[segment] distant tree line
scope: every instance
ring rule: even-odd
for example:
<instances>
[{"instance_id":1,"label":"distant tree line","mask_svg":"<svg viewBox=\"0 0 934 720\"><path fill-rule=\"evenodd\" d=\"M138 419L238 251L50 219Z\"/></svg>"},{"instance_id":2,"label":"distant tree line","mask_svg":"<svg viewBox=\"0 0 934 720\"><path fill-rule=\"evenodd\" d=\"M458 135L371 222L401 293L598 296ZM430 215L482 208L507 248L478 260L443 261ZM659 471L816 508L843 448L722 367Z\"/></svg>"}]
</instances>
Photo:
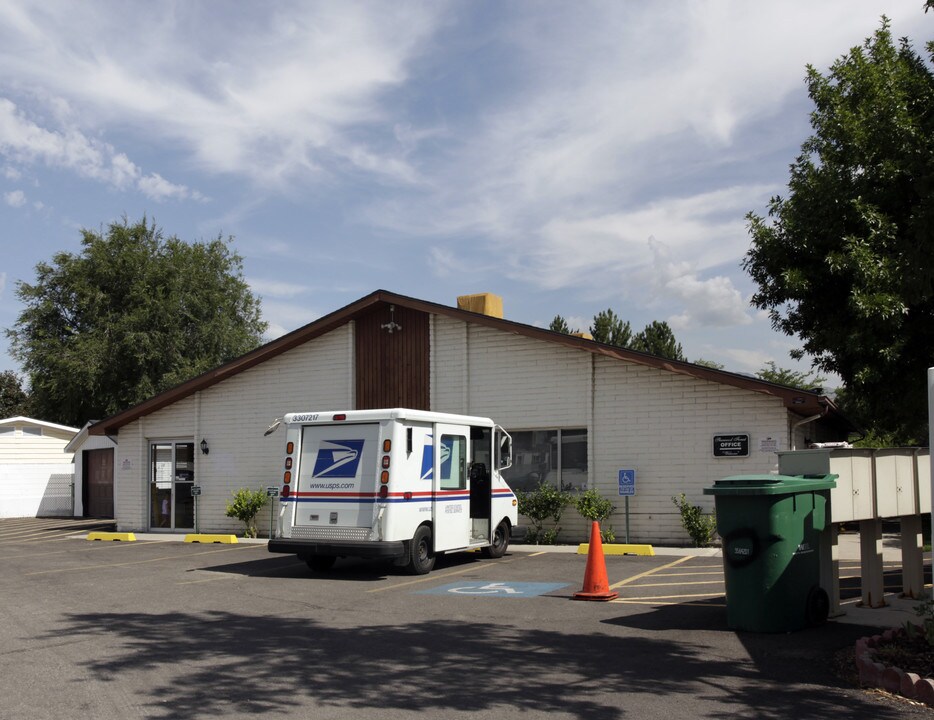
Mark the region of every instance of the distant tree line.
<instances>
[{"instance_id":1,"label":"distant tree line","mask_svg":"<svg viewBox=\"0 0 934 720\"><path fill-rule=\"evenodd\" d=\"M613 310L609 308L596 314L589 329L589 333L595 341L609 345L629 349L679 361L686 361L681 344L677 342L673 332L667 322L654 321L650 323L640 332L633 334L630 323L619 318ZM549 326L550 330L567 334L581 332L578 330L571 331L565 318L557 314Z\"/></svg>"}]
</instances>

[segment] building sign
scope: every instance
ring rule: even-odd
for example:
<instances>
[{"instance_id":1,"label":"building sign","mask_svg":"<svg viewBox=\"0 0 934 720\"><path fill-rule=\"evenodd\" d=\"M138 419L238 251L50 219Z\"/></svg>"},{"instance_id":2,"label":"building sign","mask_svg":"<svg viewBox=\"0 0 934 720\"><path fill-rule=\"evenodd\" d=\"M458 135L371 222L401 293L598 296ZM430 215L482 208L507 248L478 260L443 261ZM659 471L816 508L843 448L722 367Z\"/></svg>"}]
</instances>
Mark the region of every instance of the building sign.
<instances>
[{"instance_id":1,"label":"building sign","mask_svg":"<svg viewBox=\"0 0 934 720\"><path fill-rule=\"evenodd\" d=\"M713 436L713 457L749 457L749 434L722 434Z\"/></svg>"},{"instance_id":2,"label":"building sign","mask_svg":"<svg viewBox=\"0 0 934 720\"><path fill-rule=\"evenodd\" d=\"M770 437L760 439L760 452L774 453L778 451L778 441Z\"/></svg>"}]
</instances>

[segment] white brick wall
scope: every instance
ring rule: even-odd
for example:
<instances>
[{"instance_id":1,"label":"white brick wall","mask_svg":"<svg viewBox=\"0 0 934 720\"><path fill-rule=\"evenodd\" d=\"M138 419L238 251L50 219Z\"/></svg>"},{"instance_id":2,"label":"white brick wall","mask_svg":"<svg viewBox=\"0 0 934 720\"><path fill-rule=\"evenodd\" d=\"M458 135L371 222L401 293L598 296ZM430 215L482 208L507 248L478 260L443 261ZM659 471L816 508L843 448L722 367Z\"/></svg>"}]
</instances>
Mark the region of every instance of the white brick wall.
<instances>
[{"instance_id":1,"label":"white brick wall","mask_svg":"<svg viewBox=\"0 0 934 720\"><path fill-rule=\"evenodd\" d=\"M431 375L430 389L431 407L434 411L467 414L468 396L468 383L467 324L450 318L431 315Z\"/></svg>"},{"instance_id":2,"label":"white brick wall","mask_svg":"<svg viewBox=\"0 0 934 720\"><path fill-rule=\"evenodd\" d=\"M471 324L468 337L469 392L467 412L491 417L506 428L525 429L557 427L586 427L589 421L591 354Z\"/></svg>"},{"instance_id":3,"label":"white brick wall","mask_svg":"<svg viewBox=\"0 0 934 720\"><path fill-rule=\"evenodd\" d=\"M613 498L618 510L612 521L618 539L625 537L624 499L618 496L618 469L635 468L638 494L630 500L630 529L633 542L684 545L691 541L680 525L680 516L670 497L684 492L692 503L713 512L713 497L702 495L703 488L728 475L771 472L777 467L777 455L759 450L761 441L769 437L777 440L779 450L787 447L788 414L780 400L765 395L604 358L596 358L595 430L591 435L595 460L591 480L605 496ZM716 433L745 432L751 437L749 458L713 458L711 441Z\"/></svg>"},{"instance_id":4,"label":"white brick wall","mask_svg":"<svg viewBox=\"0 0 934 720\"><path fill-rule=\"evenodd\" d=\"M281 431L264 438L263 433L272 420L288 412L317 409L346 409L352 406L353 367L350 356L352 327L347 325L239 374L200 393L121 428L115 468L117 514L121 530L143 530L148 526L149 442L156 439L194 439L196 447L196 482L203 488L199 504L200 529L204 532L241 532L242 524L225 516L224 511L232 492L241 487L261 488L282 482L277 468L282 457L284 437ZM268 530L268 507L259 515L263 534ZM210 451L205 457L198 448L203 437L208 443Z\"/></svg>"},{"instance_id":5,"label":"white brick wall","mask_svg":"<svg viewBox=\"0 0 934 720\"><path fill-rule=\"evenodd\" d=\"M702 495L702 489L731 474L772 472L778 465L775 454L759 450L763 439L774 438L779 450L788 448L789 415L778 398L632 364L440 316L431 317L431 401L433 410L489 416L510 430L587 427L590 482L618 506L611 522L620 541L625 535L624 501L618 494L617 470L631 467L637 472L637 495L629 501L632 542L686 545L690 542L670 497L684 492L692 502L712 512L713 498ZM290 411L353 408L353 327L351 323L121 429L115 467L117 515L122 531L147 528L149 480L148 442L153 439L206 439L211 449L207 457L196 451L196 479L203 489L200 511L202 531L240 531L239 523L224 516L225 503L236 488L278 485L283 435L262 436L272 419ZM718 460L711 455L714 434L737 432L750 434L750 457ZM563 518L563 541L587 540L590 526L570 507ZM267 532L268 510L260 512L261 532Z\"/></svg>"}]
</instances>

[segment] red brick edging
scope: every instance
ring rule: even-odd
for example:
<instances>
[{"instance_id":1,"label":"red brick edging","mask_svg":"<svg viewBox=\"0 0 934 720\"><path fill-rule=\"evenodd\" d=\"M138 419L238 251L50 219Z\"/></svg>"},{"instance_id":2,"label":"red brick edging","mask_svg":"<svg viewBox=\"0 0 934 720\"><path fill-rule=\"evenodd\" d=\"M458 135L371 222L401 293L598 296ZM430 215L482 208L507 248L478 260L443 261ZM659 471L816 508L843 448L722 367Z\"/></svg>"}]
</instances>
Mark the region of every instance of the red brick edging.
<instances>
[{"instance_id":1,"label":"red brick edging","mask_svg":"<svg viewBox=\"0 0 934 720\"><path fill-rule=\"evenodd\" d=\"M896 628L884 631L881 635L860 638L855 644L855 659L861 685L882 688L888 691L925 704L934 708L934 680L922 677L915 673L906 672L899 668L876 662L872 650L879 645L883 644L904 633L904 629Z\"/></svg>"}]
</instances>

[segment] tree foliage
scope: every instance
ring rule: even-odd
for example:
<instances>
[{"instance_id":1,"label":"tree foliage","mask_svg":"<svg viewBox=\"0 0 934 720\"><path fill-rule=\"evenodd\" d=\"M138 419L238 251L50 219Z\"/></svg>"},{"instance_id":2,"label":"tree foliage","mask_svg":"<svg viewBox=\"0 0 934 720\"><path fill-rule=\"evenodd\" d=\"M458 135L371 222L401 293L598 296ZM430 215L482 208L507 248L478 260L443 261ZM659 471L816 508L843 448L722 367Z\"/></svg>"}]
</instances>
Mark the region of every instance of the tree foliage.
<instances>
[{"instance_id":1,"label":"tree foliage","mask_svg":"<svg viewBox=\"0 0 934 720\"><path fill-rule=\"evenodd\" d=\"M633 337L630 347L635 350L670 359L681 361L685 360L681 344L677 342L673 332L667 322L661 321L653 321Z\"/></svg>"},{"instance_id":2,"label":"tree foliage","mask_svg":"<svg viewBox=\"0 0 934 720\"><path fill-rule=\"evenodd\" d=\"M628 347L632 336L630 324L628 321L624 322L610 309L597 313L594 317L590 332L594 340L606 344L621 347Z\"/></svg>"},{"instance_id":3,"label":"tree foliage","mask_svg":"<svg viewBox=\"0 0 934 720\"><path fill-rule=\"evenodd\" d=\"M769 361L763 368L758 371L757 377L765 381L813 392L821 390L826 379L812 372L796 371L778 367L774 361Z\"/></svg>"},{"instance_id":4,"label":"tree foliage","mask_svg":"<svg viewBox=\"0 0 934 720\"><path fill-rule=\"evenodd\" d=\"M131 225L127 220L110 224L106 233L83 230L81 253L58 252L50 261L37 264L35 283L18 282L16 294L25 306L14 327L7 331L14 357L21 362L30 380L32 406L38 416L78 427L89 419L109 416L257 347L267 326L261 319L259 301L251 293L243 277L241 259L222 238L189 244L174 237L164 238L160 230L145 218Z\"/></svg>"},{"instance_id":5,"label":"tree foliage","mask_svg":"<svg viewBox=\"0 0 934 720\"><path fill-rule=\"evenodd\" d=\"M566 320L560 315L556 315L549 325L549 330L566 334L570 334L571 332Z\"/></svg>"},{"instance_id":6,"label":"tree foliage","mask_svg":"<svg viewBox=\"0 0 934 720\"><path fill-rule=\"evenodd\" d=\"M772 198L766 219L751 212L747 217L752 243L743 264L758 286L752 304L770 312L773 327L802 340L794 357L812 356L821 371L839 373L847 388L847 410L856 421L906 440L924 436L926 424L925 370L934 358L934 264L930 260L934 239L934 75L929 64L913 50L908 40L894 43L885 18L874 35L835 62L826 77L809 65L806 84L815 108L810 117L813 131L791 167L788 196Z\"/></svg>"},{"instance_id":7,"label":"tree foliage","mask_svg":"<svg viewBox=\"0 0 934 720\"><path fill-rule=\"evenodd\" d=\"M22 385L21 381L18 375L12 371L2 371L0 375L0 418L6 418L31 414L27 408L28 396Z\"/></svg>"}]
</instances>

